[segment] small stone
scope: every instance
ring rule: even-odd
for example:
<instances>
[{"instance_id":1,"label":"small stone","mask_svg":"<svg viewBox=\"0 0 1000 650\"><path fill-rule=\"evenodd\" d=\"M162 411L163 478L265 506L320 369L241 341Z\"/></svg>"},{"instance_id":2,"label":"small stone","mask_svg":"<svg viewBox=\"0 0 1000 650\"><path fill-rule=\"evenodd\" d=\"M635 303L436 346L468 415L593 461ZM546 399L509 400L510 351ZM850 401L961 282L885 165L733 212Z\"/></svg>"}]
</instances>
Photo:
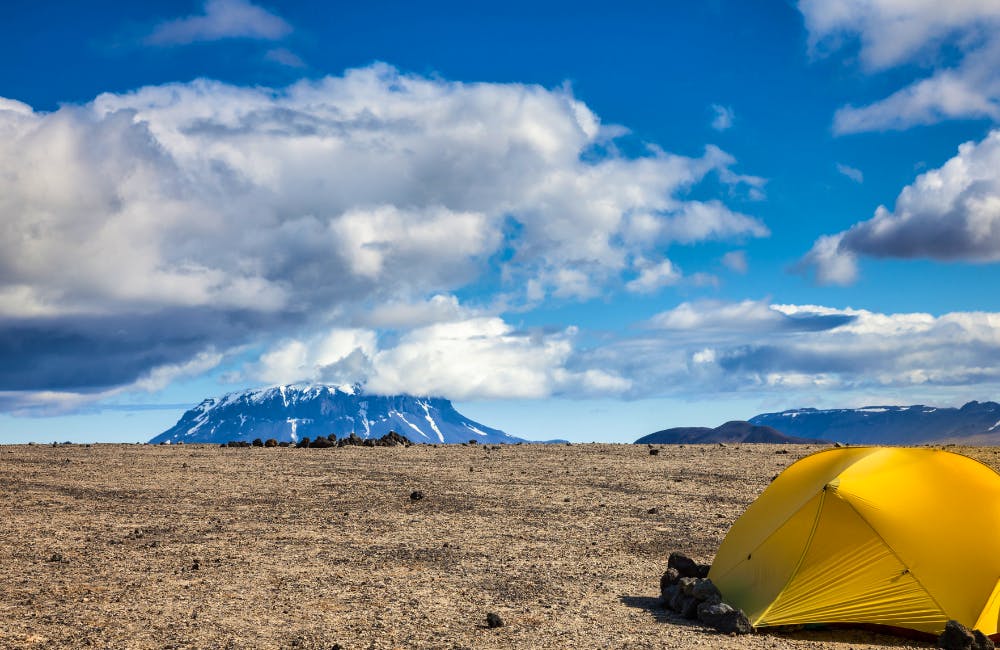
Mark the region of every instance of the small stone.
<instances>
[{"instance_id":1,"label":"small stone","mask_svg":"<svg viewBox=\"0 0 1000 650\"><path fill-rule=\"evenodd\" d=\"M496 628L503 627L505 624L503 620L497 613L493 612L489 612L486 617L486 622L488 627L492 629Z\"/></svg>"},{"instance_id":2,"label":"small stone","mask_svg":"<svg viewBox=\"0 0 1000 650\"><path fill-rule=\"evenodd\" d=\"M726 634L746 634L752 632L752 627L748 619L742 610L738 610L724 602L714 603L704 602L697 607L697 619L704 624Z\"/></svg>"},{"instance_id":3,"label":"small stone","mask_svg":"<svg viewBox=\"0 0 1000 650\"><path fill-rule=\"evenodd\" d=\"M944 630L938 638L937 647L947 650L972 650L975 646L976 638L970 630L955 619L947 621L947 622Z\"/></svg>"},{"instance_id":4,"label":"small stone","mask_svg":"<svg viewBox=\"0 0 1000 650\"><path fill-rule=\"evenodd\" d=\"M651 448L650 450L649 448L649 455L654 456L659 454L660 450L655 448Z\"/></svg>"},{"instance_id":5,"label":"small stone","mask_svg":"<svg viewBox=\"0 0 1000 650\"><path fill-rule=\"evenodd\" d=\"M411 501L416 501L424 499L425 496L423 492L419 490L411 492L410 497Z\"/></svg>"},{"instance_id":6,"label":"small stone","mask_svg":"<svg viewBox=\"0 0 1000 650\"><path fill-rule=\"evenodd\" d=\"M647 514L652 514L650 515L658 514L658 508L654 507L648 509Z\"/></svg>"}]
</instances>

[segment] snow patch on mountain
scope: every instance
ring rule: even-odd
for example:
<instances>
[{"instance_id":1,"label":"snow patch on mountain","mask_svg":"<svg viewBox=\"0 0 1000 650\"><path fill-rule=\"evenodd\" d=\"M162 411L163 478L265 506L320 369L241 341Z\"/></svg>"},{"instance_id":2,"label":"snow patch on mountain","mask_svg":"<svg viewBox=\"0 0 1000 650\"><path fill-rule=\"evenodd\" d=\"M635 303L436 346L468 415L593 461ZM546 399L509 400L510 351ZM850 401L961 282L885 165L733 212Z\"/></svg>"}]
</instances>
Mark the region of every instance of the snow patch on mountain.
<instances>
[{"instance_id":1,"label":"snow patch on mountain","mask_svg":"<svg viewBox=\"0 0 1000 650\"><path fill-rule=\"evenodd\" d=\"M208 398L184 414L175 426L153 438L151 442L223 443L232 440L274 439L295 442L307 437L335 435L341 437L354 433L364 438L376 438L394 430L418 442L462 443L475 436L485 443L515 443L523 440L465 417L446 399L403 395L387 396L366 394L359 386L336 386L309 384L278 386L231 393L218 398Z\"/></svg>"},{"instance_id":2,"label":"snow patch on mountain","mask_svg":"<svg viewBox=\"0 0 1000 650\"><path fill-rule=\"evenodd\" d=\"M960 408L930 407L923 405L901 406L871 406L855 409L824 409L805 408L754 416L749 422L756 425L774 427L789 435L840 441L855 444L923 444L937 442L964 442L968 444L1000 444L1000 404L988 401L984 402L971 401Z\"/></svg>"}]
</instances>

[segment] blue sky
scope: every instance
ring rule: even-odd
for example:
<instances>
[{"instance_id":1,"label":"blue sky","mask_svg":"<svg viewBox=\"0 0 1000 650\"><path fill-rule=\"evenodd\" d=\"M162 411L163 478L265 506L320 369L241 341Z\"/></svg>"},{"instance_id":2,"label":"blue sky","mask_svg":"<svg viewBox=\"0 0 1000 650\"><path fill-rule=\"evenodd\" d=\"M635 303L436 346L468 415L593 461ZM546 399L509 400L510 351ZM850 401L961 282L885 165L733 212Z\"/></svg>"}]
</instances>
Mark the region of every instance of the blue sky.
<instances>
[{"instance_id":1,"label":"blue sky","mask_svg":"<svg viewBox=\"0 0 1000 650\"><path fill-rule=\"evenodd\" d=\"M245 0L137 3L15 2L0 12L0 197L0 440L148 440L205 396L279 382L363 383L372 391L443 395L482 422L525 437L629 441L660 427L720 422L791 407L911 403L950 405L997 397L1000 353L1000 130L1000 11L989 3L816 2L590 3L252 3Z\"/></svg>"}]
</instances>

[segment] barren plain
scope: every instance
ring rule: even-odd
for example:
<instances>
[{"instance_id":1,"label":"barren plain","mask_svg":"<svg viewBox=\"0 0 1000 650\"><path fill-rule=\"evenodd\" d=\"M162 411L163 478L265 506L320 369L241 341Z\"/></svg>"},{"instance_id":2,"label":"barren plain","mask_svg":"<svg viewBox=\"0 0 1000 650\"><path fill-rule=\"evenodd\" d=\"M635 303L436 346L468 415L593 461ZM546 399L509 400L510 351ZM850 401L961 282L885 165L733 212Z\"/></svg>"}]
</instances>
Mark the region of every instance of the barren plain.
<instances>
[{"instance_id":1,"label":"barren plain","mask_svg":"<svg viewBox=\"0 0 1000 650\"><path fill-rule=\"evenodd\" d=\"M819 446L664 446L653 456L645 446L596 444L312 449L121 445L0 446L0 648L343 648L833 648L932 647L923 643L857 630L801 630L728 637L666 614L658 605L658 583L670 551L679 550L708 563L730 525L780 470ZM956 449L996 468L1000 452L990 448ZM487 612L498 613L506 625L491 629L485 623Z\"/></svg>"}]
</instances>

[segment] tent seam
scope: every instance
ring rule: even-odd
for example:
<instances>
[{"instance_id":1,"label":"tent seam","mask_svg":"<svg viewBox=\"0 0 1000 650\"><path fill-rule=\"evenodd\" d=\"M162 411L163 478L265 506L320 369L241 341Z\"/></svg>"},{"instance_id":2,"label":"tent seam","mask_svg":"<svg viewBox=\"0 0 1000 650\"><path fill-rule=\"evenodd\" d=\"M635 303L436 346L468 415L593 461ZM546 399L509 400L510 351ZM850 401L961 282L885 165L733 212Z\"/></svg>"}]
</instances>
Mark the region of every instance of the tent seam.
<instances>
[{"instance_id":1,"label":"tent seam","mask_svg":"<svg viewBox=\"0 0 1000 650\"><path fill-rule=\"evenodd\" d=\"M938 610L947 620L948 616L944 609L930 591L917 576L879 532L855 506L850 500L841 496L838 491L838 496L859 518L872 532L889 552L904 568L938 609Z\"/></svg>"},{"instance_id":2,"label":"tent seam","mask_svg":"<svg viewBox=\"0 0 1000 650\"><path fill-rule=\"evenodd\" d=\"M820 496L820 502L818 505L815 517L806 542L800 555L793 569L785 583L778 592L771 600L769 605L754 623L755 628L765 618L797 575L810 548L820 519L822 514L827 492L825 485Z\"/></svg>"},{"instance_id":3,"label":"tent seam","mask_svg":"<svg viewBox=\"0 0 1000 650\"><path fill-rule=\"evenodd\" d=\"M752 555L755 552L776 534L779 532L786 521L779 525L773 530L748 552ZM838 451L837 447L814 452L800 459L796 463L825 453ZM884 447L870 445L864 446L853 447L853 449L860 449L871 452L874 451L881 451ZM797 507L788 518L789 519L797 513L811 501L813 497L810 498ZM726 577L735 570L740 564L739 562L731 567L724 573L719 573L720 577ZM837 474L830 478L829 482L836 481L846 468L844 468ZM851 463L848 468L852 466L870 455L869 453ZM818 513L822 510L822 501L820 502ZM739 516L741 518L746 515L746 510ZM821 496L825 491L825 487L821 489ZM812 533L810 533L809 542L812 538Z\"/></svg>"}]
</instances>

